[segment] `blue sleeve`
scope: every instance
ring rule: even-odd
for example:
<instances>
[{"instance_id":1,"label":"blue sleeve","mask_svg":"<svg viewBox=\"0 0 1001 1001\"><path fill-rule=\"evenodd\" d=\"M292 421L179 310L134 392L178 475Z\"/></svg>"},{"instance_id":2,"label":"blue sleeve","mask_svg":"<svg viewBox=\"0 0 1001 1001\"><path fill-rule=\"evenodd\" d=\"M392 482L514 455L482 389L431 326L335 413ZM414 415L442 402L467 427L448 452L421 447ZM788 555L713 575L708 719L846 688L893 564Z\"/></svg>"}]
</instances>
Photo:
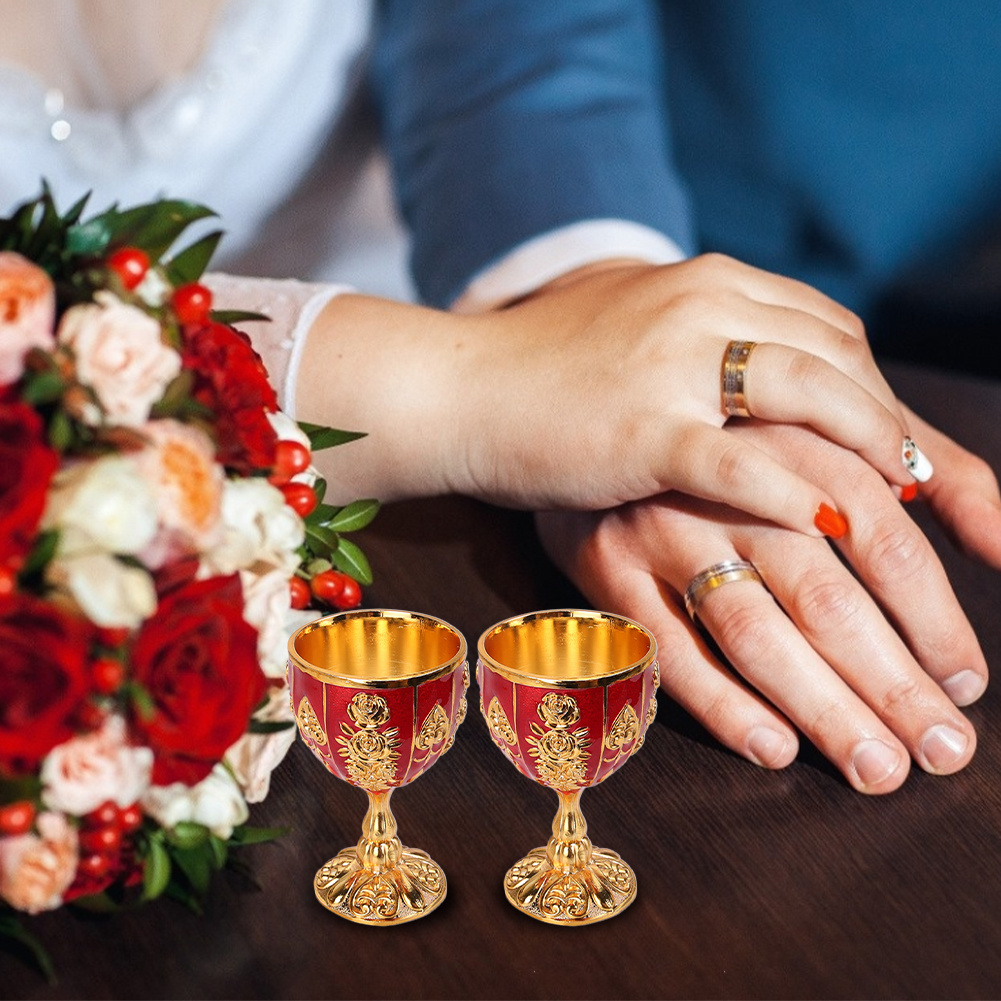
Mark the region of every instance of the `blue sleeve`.
<instances>
[{"instance_id":1,"label":"blue sleeve","mask_svg":"<svg viewBox=\"0 0 1001 1001\"><path fill-rule=\"evenodd\" d=\"M412 266L420 296L433 305L448 306L476 273L525 240L552 229L585 219L616 218L639 222L659 230L690 252L694 243L683 186L672 169L664 101L663 48L656 5L649 0L384 0L379 7L373 67L375 88L402 212L413 237Z\"/></svg>"}]
</instances>

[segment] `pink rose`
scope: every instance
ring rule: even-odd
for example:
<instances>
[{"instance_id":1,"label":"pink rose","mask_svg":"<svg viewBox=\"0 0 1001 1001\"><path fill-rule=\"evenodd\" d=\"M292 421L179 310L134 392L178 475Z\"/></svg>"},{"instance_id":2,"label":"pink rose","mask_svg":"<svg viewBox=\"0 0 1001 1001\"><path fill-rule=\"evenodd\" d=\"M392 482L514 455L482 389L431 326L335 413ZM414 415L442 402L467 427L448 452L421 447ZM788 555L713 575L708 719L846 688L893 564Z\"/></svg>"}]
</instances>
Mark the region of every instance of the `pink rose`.
<instances>
[{"instance_id":1,"label":"pink rose","mask_svg":"<svg viewBox=\"0 0 1001 1001\"><path fill-rule=\"evenodd\" d=\"M181 370L181 356L162 341L159 323L141 309L122 302L111 293L100 291L95 294L95 302L74 306L65 313L59 326L58 341L74 351L77 379L95 392L110 422L135 427L142 425L147 419L152 405L161 399L166 387ZM86 410L82 418L90 419Z\"/></svg>"},{"instance_id":2,"label":"pink rose","mask_svg":"<svg viewBox=\"0 0 1001 1001\"><path fill-rule=\"evenodd\" d=\"M281 722L289 724L287 728L268 733L246 733L227 750L224 760L248 803L262 802L268 794L271 774L286 756L298 732L294 725L295 717L291 708L288 684L284 683L271 691L265 705L254 714L254 719L262 722L273 723Z\"/></svg>"},{"instance_id":3,"label":"pink rose","mask_svg":"<svg viewBox=\"0 0 1001 1001\"><path fill-rule=\"evenodd\" d=\"M55 813L41 813L37 820L38 835L28 834L0 839L0 897L14 908L33 914L61 906L63 894L73 882L78 862L78 841L75 827L71 826L63 815Z\"/></svg>"},{"instance_id":4,"label":"pink rose","mask_svg":"<svg viewBox=\"0 0 1001 1001\"><path fill-rule=\"evenodd\" d=\"M225 478L223 467L216 462L213 443L201 429L172 420L156 420L143 425L142 430L150 444L132 458L155 499L159 526L156 537L141 555L147 566L156 569L183 556L201 552L216 546L223 538L222 501Z\"/></svg>"},{"instance_id":5,"label":"pink rose","mask_svg":"<svg viewBox=\"0 0 1001 1001\"><path fill-rule=\"evenodd\" d=\"M75 816L84 816L106 801L113 799L122 809L138 801L149 786L153 760L150 748L129 746L126 742L125 720L119 716L109 716L99 731L76 737L54 748L45 759L41 771L41 778L44 785L43 802L49 809L62 811Z\"/></svg>"},{"instance_id":6,"label":"pink rose","mask_svg":"<svg viewBox=\"0 0 1001 1001\"><path fill-rule=\"evenodd\" d=\"M46 272L17 253L4 251L0 253L0 386L16 382L23 375L25 354L33 347L47 349L54 346L55 293L53 283Z\"/></svg>"}]
</instances>

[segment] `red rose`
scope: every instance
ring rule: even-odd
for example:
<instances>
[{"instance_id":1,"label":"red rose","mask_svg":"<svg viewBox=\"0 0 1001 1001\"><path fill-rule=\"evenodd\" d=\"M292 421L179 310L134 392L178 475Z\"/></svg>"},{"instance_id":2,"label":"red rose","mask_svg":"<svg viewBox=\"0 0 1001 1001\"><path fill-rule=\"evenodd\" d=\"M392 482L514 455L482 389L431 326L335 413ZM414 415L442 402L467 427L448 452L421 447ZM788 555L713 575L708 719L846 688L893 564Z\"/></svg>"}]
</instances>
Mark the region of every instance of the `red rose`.
<instances>
[{"instance_id":1,"label":"red rose","mask_svg":"<svg viewBox=\"0 0 1001 1001\"><path fill-rule=\"evenodd\" d=\"M89 648L94 628L83 619L66 615L54 606L31 595L15 593L0 601L0 773L17 774L32 772L51 749L74 735L71 719L89 692Z\"/></svg>"},{"instance_id":2,"label":"red rose","mask_svg":"<svg viewBox=\"0 0 1001 1001\"><path fill-rule=\"evenodd\" d=\"M145 622L132 648L131 661L134 679L147 689L155 707L149 719L138 711L133 718L133 730L154 752L153 783L163 785L179 781L192 786L205 777L246 729L252 711L264 696L267 683L258 663L256 630L244 621L242 591L238 575L191 582L171 591L161 602L155 615Z\"/></svg>"},{"instance_id":3,"label":"red rose","mask_svg":"<svg viewBox=\"0 0 1001 1001\"><path fill-rule=\"evenodd\" d=\"M26 404L15 402L0 405L0 566L20 563L33 544L36 530L44 509L48 488L59 461L57 454L44 443L43 424L37 413Z\"/></svg>"},{"instance_id":4,"label":"red rose","mask_svg":"<svg viewBox=\"0 0 1001 1001\"><path fill-rule=\"evenodd\" d=\"M270 468L274 461L277 436L266 416L266 412L278 410L277 399L263 363L244 333L222 324L213 323L201 327L185 328L183 366L196 374L193 397L214 412L216 418L215 429L219 459L225 465L243 474Z\"/></svg>"}]
</instances>

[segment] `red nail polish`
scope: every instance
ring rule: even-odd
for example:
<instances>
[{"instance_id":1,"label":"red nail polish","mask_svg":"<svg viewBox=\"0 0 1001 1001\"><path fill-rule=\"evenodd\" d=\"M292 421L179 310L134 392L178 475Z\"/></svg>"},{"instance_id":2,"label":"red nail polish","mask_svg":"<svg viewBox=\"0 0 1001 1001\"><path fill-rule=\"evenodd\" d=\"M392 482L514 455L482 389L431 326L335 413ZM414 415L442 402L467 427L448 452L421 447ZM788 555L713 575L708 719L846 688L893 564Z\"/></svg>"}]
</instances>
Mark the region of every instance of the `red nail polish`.
<instances>
[{"instance_id":1,"label":"red nail polish","mask_svg":"<svg viewBox=\"0 0 1001 1001\"><path fill-rule=\"evenodd\" d=\"M901 502L905 503L913 501L916 497L918 492L918 484L914 482L905 486L900 489L900 498Z\"/></svg>"},{"instance_id":2,"label":"red nail polish","mask_svg":"<svg viewBox=\"0 0 1001 1001\"><path fill-rule=\"evenodd\" d=\"M825 503L821 503L814 518L814 525L826 536L837 539L845 535L848 529L848 524L846 520L841 514Z\"/></svg>"}]
</instances>

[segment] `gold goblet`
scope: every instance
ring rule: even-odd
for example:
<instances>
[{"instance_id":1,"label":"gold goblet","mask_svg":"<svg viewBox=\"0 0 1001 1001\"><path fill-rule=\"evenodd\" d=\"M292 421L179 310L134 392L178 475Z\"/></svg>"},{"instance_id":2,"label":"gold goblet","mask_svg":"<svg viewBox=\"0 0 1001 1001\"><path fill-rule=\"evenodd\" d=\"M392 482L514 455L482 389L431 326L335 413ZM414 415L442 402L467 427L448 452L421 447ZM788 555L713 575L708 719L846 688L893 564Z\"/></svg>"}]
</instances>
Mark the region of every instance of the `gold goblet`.
<instances>
[{"instance_id":1,"label":"gold goblet","mask_svg":"<svg viewBox=\"0 0 1001 1001\"><path fill-rule=\"evenodd\" d=\"M583 789L603 781L639 749L656 712L659 677L655 639L647 629L626 618L596 611L550 610L508 619L491 627L479 638L477 675L483 711L493 742L525 776L558 792L560 803L548 845L534 849L508 870L503 885L508 900L518 909L539 920L562 925L583 925L610 918L632 903L636 893L636 874L615 852L593 847L579 805Z\"/></svg>"},{"instance_id":2,"label":"gold goblet","mask_svg":"<svg viewBox=\"0 0 1001 1001\"><path fill-rule=\"evenodd\" d=\"M355 611L328 616L304 626L290 637L288 676L292 705L302 739L332 774L367 791L369 802L360 841L327 861L313 878L316 896L326 908L350 920L371 925L398 924L424 916L440 904L448 890L443 870L423 851L402 846L389 803L392 791L422 775L452 744L456 728L465 716L469 675L464 638L455 628L436 618L411 612L379 609Z\"/></svg>"}]
</instances>

